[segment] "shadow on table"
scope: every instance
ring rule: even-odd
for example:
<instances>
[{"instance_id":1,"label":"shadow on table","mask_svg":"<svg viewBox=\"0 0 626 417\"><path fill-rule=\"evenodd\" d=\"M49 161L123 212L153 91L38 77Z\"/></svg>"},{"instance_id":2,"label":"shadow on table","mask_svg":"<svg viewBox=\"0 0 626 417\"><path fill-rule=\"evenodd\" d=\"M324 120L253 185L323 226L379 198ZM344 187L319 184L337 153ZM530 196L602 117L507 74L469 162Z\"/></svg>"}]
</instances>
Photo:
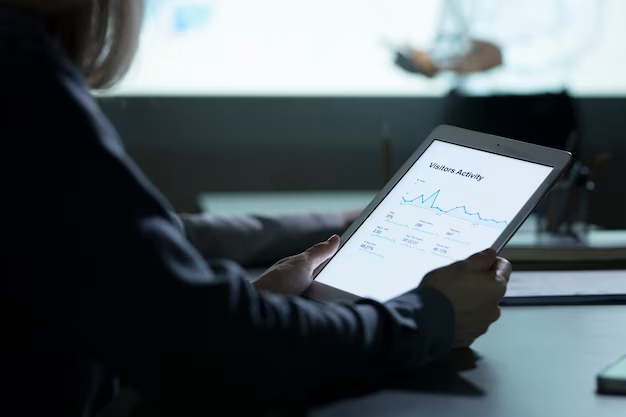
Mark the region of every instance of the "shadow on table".
<instances>
[{"instance_id":1,"label":"shadow on table","mask_svg":"<svg viewBox=\"0 0 626 417\"><path fill-rule=\"evenodd\" d=\"M445 359L430 364L420 370L416 375L404 377L378 387L367 386L367 388L355 386L345 387L333 395L316 398L313 402L307 404L307 408L327 405L332 402L349 398L355 398L373 394L380 391L387 390L433 393L447 395L480 396L485 394L484 390L462 377L459 373L477 368L480 356L470 349L453 350ZM287 415L307 415L307 413L299 414L291 410Z\"/></svg>"},{"instance_id":2,"label":"shadow on table","mask_svg":"<svg viewBox=\"0 0 626 417\"><path fill-rule=\"evenodd\" d=\"M440 361L432 363L420 370L419 374L394 382L390 388L397 390L405 391L424 392L446 394L476 396L481 396L486 393L479 387L461 376L459 372L475 369L480 356L471 349L460 349L452 351L448 357Z\"/></svg>"}]
</instances>

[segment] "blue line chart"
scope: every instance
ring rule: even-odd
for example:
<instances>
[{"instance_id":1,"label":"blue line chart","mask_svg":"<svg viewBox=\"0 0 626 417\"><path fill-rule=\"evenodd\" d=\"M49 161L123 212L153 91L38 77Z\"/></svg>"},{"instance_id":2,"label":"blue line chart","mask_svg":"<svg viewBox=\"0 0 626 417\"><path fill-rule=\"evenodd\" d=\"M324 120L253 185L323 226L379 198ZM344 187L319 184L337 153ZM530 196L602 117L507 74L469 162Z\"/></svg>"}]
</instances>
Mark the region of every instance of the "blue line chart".
<instances>
[{"instance_id":1,"label":"blue line chart","mask_svg":"<svg viewBox=\"0 0 626 417\"><path fill-rule=\"evenodd\" d=\"M420 228L414 228L411 230L418 231L420 233L422 233L434 236L439 237L439 235L438 233L430 232L424 230Z\"/></svg>"},{"instance_id":2,"label":"blue line chart","mask_svg":"<svg viewBox=\"0 0 626 417\"><path fill-rule=\"evenodd\" d=\"M359 251L363 251L374 256L381 258L385 258L386 257L382 255L368 250L363 249L359 249Z\"/></svg>"},{"instance_id":3,"label":"blue line chart","mask_svg":"<svg viewBox=\"0 0 626 417\"><path fill-rule=\"evenodd\" d=\"M385 220L385 222L397 225L401 227L409 228L410 227L406 224L395 222L396 221Z\"/></svg>"},{"instance_id":4,"label":"blue line chart","mask_svg":"<svg viewBox=\"0 0 626 417\"><path fill-rule=\"evenodd\" d=\"M422 252L424 252L425 254L425 250L420 248L416 248L408 244L402 244L399 246L403 246L408 248L414 250Z\"/></svg>"},{"instance_id":5,"label":"blue line chart","mask_svg":"<svg viewBox=\"0 0 626 417\"><path fill-rule=\"evenodd\" d=\"M440 257L445 258L452 261L455 261L458 260L451 257L443 255L440 254L435 252L431 252L433 256L434 255Z\"/></svg>"},{"instance_id":6,"label":"blue line chart","mask_svg":"<svg viewBox=\"0 0 626 417\"><path fill-rule=\"evenodd\" d=\"M396 243L395 239L390 238L385 236L383 236L376 234L371 234L372 237L374 237L387 240L391 242Z\"/></svg>"},{"instance_id":7,"label":"blue line chart","mask_svg":"<svg viewBox=\"0 0 626 417\"><path fill-rule=\"evenodd\" d=\"M461 241L453 238L446 237L442 239L444 240L448 240L457 243L465 245L470 245L470 242Z\"/></svg>"},{"instance_id":8,"label":"blue line chart","mask_svg":"<svg viewBox=\"0 0 626 417\"><path fill-rule=\"evenodd\" d=\"M404 196L402 199L404 204L408 204L417 202L418 203L424 204L430 200L431 200L430 206L426 206L437 211L448 214L457 210L462 210L462 213L471 216L477 216L478 219L485 222L492 222L498 224L508 225L508 222L504 220L499 220L488 218L483 218L479 212L472 213L468 211L465 205L459 206L446 210L439 207L435 205L441 190L438 190L430 196L425 199L425 193L413 199L407 200Z\"/></svg>"}]
</instances>

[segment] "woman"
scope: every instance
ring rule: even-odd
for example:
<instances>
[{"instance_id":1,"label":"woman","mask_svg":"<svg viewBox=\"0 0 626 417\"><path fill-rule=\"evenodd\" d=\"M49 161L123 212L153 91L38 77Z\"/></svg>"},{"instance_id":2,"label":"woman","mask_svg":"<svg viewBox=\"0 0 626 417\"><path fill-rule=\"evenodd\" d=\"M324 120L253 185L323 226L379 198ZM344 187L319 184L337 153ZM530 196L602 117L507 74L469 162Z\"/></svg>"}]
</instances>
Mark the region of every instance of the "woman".
<instances>
[{"instance_id":1,"label":"woman","mask_svg":"<svg viewBox=\"0 0 626 417\"><path fill-rule=\"evenodd\" d=\"M9 227L2 257L7 272L1 275L9 290L2 291L6 350L0 368L11 395L1 406L1 415L91 416L114 396L116 377L164 415L205 415L223 405L257 410L310 401L361 383L378 384L387 377L414 371L432 359L445 355L452 346L467 346L500 316L497 303L503 293L511 266L490 250L427 275L419 288L384 305L371 301L348 305L314 303L298 297L310 285L312 271L336 251L340 240L335 236L295 256L280 261L251 286L240 267L230 261L204 261L184 235L167 202L134 165L88 92L90 88L102 89L114 84L129 66L136 46L143 4L136 0L0 0L1 113L3 213ZM231 401L242 392L247 401ZM39 208L39 201L46 201L45 214Z\"/></svg>"}]
</instances>

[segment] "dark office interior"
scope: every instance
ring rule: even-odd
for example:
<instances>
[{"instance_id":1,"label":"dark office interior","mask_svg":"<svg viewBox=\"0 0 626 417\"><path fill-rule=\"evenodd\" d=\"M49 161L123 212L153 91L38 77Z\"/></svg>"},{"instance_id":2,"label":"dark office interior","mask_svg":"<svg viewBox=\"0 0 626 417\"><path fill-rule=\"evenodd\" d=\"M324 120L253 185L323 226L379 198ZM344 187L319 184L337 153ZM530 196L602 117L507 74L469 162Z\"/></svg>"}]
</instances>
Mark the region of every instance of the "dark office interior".
<instances>
[{"instance_id":1,"label":"dark office interior","mask_svg":"<svg viewBox=\"0 0 626 417\"><path fill-rule=\"evenodd\" d=\"M626 409L626 1L613 0L0 0L0 137L7 143L2 159L3 217L7 220L1 302L5 316L6 353L0 361L0 416L129 417L255 416L624 417Z\"/></svg>"}]
</instances>

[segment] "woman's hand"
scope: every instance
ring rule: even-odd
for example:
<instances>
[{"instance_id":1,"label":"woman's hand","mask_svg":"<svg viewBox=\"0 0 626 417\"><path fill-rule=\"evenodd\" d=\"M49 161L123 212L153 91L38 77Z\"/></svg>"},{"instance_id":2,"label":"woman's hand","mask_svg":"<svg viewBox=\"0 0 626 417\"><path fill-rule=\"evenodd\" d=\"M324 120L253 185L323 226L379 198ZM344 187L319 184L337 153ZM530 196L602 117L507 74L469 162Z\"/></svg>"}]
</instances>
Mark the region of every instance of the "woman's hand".
<instances>
[{"instance_id":1,"label":"woman's hand","mask_svg":"<svg viewBox=\"0 0 626 417\"><path fill-rule=\"evenodd\" d=\"M301 295L308 289L312 282L312 277L315 270L323 263L335 254L339 247L340 239L338 235L334 235L325 242L319 243L300 254L283 259L279 261L265 272L258 280L252 284L255 288L285 295Z\"/></svg>"}]
</instances>

